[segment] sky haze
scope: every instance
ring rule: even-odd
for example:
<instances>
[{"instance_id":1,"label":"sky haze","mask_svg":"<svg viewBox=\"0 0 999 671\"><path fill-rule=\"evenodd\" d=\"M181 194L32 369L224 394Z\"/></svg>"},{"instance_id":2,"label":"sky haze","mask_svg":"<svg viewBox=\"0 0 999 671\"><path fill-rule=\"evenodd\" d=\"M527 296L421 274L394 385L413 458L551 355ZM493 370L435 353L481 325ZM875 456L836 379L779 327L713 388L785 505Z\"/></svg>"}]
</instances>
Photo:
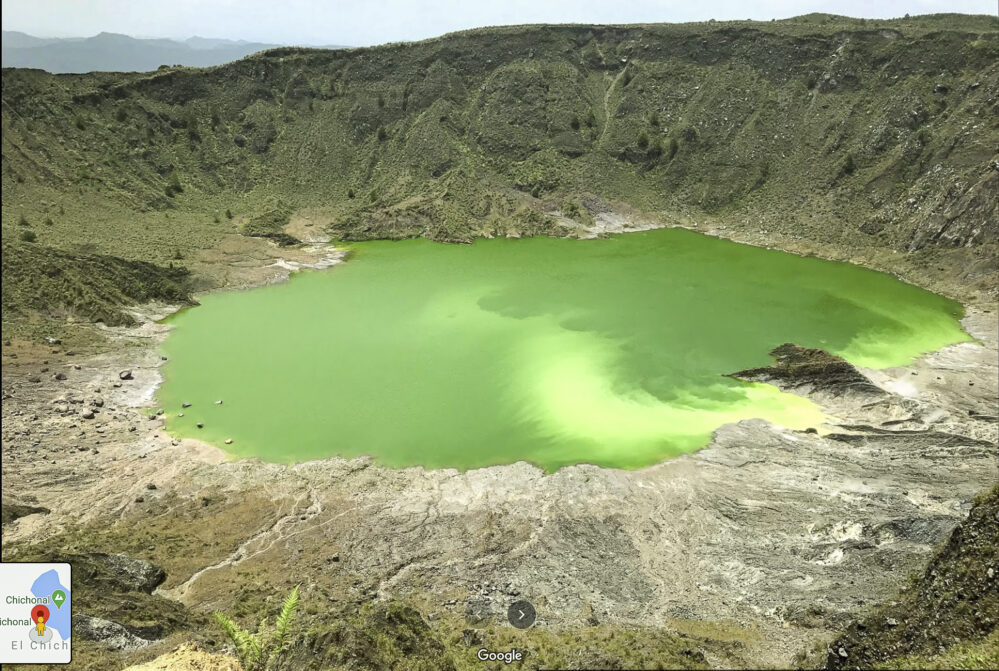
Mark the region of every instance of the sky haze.
<instances>
[{"instance_id":1,"label":"sky haze","mask_svg":"<svg viewBox=\"0 0 999 671\"><path fill-rule=\"evenodd\" d=\"M680 22L706 20L786 18L816 11L870 18L891 18L905 15L947 12L996 14L996 0L833 0L767 0L749 3L738 0L705 0L698 2L667 0L631 0L622 3L603 0L506 0L502 2L455 0L426 0L421 2L400 0L171 0L167 3L132 0L4 0L2 7L3 30L18 30L41 37L78 37L113 31L139 37L187 38L194 35L296 45L321 45L338 44L360 46L433 37L452 31L484 26L536 23L603 23Z\"/></svg>"}]
</instances>

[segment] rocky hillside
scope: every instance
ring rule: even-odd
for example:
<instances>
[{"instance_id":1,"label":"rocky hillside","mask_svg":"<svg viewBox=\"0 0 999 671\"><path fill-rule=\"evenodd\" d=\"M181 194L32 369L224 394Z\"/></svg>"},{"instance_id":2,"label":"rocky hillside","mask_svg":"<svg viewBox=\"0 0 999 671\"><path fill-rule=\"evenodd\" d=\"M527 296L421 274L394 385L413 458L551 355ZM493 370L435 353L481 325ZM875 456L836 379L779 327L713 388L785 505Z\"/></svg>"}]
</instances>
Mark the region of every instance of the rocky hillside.
<instances>
[{"instance_id":1,"label":"rocky hillside","mask_svg":"<svg viewBox=\"0 0 999 671\"><path fill-rule=\"evenodd\" d=\"M534 26L473 30L423 42L344 50L276 49L210 69L177 68L130 74L53 75L35 70L5 69L2 84L3 231L75 253L96 252L165 263L182 251L212 248L233 232L270 236L287 243L283 226L296 211L319 211L333 235L348 239L414 236L461 242L483 234L563 234L610 207L626 206L666 221L710 219L737 227L843 247L920 254L926 265L952 268L967 284L995 276L999 213L999 22L993 17L941 15L881 22L813 14L784 21L618 26Z\"/></svg>"},{"instance_id":2,"label":"rocky hillside","mask_svg":"<svg viewBox=\"0 0 999 671\"><path fill-rule=\"evenodd\" d=\"M100 255L75 255L39 245L16 245L5 241L3 245L3 278L2 301L5 319L29 317L35 315L103 323L110 326L134 324L134 318L122 309L122 305L158 300L173 303L191 303L189 271L185 268L163 267L140 261L128 261L117 257Z\"/></svg>"},{"instance_id":3,"label":"rocky hillside","mask_svg":"<svg viewBox=\"0 0 999 671\"><path fill-rule=\"evenodd\" d=\"M922 574L914 577L896 601L883 604L867 617L851 625L847 631L828 647L827 669L877 668L995 668L999 663L999 505L999 486L979 496L969 516L952 534L949 540L937 553Z\"/></svg>"}]
</instances>

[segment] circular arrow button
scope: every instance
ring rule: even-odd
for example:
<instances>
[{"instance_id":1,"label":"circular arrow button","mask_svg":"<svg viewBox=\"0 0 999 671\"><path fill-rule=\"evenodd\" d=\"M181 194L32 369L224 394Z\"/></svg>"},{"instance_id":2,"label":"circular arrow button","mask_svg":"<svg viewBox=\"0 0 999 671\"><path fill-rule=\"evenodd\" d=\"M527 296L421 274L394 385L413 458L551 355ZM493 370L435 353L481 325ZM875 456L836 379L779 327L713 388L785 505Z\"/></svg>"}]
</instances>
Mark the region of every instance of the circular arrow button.
<instances>
[{"instance_id":1,"label":"circular arrow button","mask_svg":"<svg viewBox=\"0 0 999 671\"><path fill-rule=\"evenodd\" d=\"M518 600L509 607L507 615L509 623L518 629L526 629L532 626L536 619L536 612L534 607L530 602L523 600Z\"/></svg>"}]
</instances>

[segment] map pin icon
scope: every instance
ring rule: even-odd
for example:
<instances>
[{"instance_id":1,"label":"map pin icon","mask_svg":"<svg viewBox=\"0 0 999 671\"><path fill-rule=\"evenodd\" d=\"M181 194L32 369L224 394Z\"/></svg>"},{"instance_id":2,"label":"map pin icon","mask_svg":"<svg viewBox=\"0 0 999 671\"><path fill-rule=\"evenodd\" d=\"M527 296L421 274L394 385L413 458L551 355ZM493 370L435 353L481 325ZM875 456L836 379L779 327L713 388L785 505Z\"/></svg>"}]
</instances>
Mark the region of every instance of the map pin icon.
<instances>
[{"instance_id":1,"label":"map pin icon","mask_svg":"<svg viewBox=\"0 0 999 671\"><path fill-rule=\"evenodd\" d=\"M66 593L62 590L55 590L51 596L52 600L57 607L61 609L61 608L66 598Z\"/></svg>"}]
</instances>

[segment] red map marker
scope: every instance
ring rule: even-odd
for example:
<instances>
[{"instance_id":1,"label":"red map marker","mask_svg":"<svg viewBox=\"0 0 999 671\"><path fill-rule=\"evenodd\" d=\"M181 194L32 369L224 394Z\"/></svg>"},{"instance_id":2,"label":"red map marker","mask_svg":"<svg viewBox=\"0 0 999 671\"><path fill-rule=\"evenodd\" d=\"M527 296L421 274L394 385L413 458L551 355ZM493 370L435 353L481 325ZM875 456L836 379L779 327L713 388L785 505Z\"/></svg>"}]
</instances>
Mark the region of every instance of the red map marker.
<instances>
[{"instance_id":1,"label":"red map marker","mask_svg":"<svg viewBox=\"0 0 999 671\"><path fill-rule=\"evenodd\" d=\"M50 611L45 605L37 604L31 609L31 620L33 624L37 622L39 617L41 617L46 624L50 616Z\"/></svg>"}]
</instances>

